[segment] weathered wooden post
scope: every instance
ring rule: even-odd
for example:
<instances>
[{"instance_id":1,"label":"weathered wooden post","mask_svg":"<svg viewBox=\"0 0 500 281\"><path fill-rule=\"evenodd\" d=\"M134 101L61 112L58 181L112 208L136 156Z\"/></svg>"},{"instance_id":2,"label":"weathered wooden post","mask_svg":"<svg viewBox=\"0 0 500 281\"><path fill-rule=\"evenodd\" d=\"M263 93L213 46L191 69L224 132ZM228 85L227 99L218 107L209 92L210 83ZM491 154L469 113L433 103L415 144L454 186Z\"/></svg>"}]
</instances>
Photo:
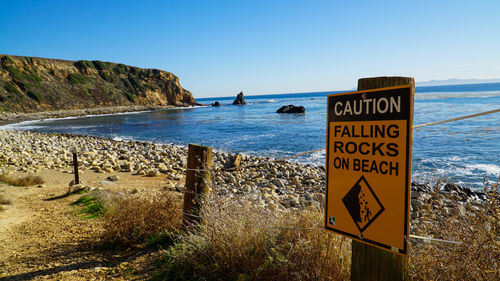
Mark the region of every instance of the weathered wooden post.
<instances>
[{"instance_id":1,"label":"weathered wooden post","mask_svg":"<svg viewBox=\"0 0 500 281\"><path fill-rule=\"evenodd\" d=\"M77 148L75 147L74 146L72 150L73 156L73 164L74 168L75 180L74 181L75 185L80 184L79 178L78 163Z\"/></svg>"},{"instance_id":2,"label":"weathered wooden post","mask_svg":"<svg viewBox=\"0 0 500 281\"><path fill-rule=\"evenodd\" d=\"M401 255L388 251L363 243L353 240L352 245L351 280L357 280L361 281L372 280L408 280L408 256ZM413 78L409 77L376 77L374 78L363 78L358 80L358 91L411 84L414 90L415 83Z\"/></svg>"},{"instance_id":3,"label":"weathered wooden post","mask_svg":"<svg viewBox=\"0 0 500 281\"><path fill-rule=\"evenodd\" d=\"M210 191L211 179L210 170L212 166L212 149L211 147L194 144L189 144L188 152L186 178L183 209L183 221L182 228L186 229L195 224L200 223L200 211L207 198Z\"/></svg>"}]
</instances>

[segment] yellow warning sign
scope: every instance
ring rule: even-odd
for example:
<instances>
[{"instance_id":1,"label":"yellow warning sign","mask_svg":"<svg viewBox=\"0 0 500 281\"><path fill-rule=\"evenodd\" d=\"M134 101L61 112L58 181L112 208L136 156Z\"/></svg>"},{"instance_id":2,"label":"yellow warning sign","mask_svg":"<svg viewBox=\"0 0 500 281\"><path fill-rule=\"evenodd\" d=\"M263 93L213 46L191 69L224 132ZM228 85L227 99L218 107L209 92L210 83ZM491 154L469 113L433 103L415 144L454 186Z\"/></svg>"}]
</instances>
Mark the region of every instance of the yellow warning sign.
<instances>
[{"instance_id":1,"label":"yellow warning sign","mask_svg":"<svg viewBox=\"0 0 500 281\"><path fill-rule=\"evenodd\" d=\"M331 95L328 95L326 183L325 228L363 242L406 255L409 232L409 209L411 162L411 140L413 108L413 93L411 85Z\"/></svg>"}]
</instances>

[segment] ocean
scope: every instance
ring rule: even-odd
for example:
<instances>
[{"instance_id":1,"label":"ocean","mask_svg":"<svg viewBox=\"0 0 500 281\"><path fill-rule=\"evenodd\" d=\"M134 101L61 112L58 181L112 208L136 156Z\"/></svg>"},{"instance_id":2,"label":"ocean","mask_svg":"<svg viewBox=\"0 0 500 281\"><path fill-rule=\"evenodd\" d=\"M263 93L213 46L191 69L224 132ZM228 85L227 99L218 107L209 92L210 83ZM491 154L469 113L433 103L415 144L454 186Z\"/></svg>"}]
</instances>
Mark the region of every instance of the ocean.
<instances>
[{"instance_id":1,"label":"ocean","mask_svg":"<svg viewBox=\"0 0 500 281\"><path fill-rule=\"evenodd\" d=\"M234 97L210 98L197 98L198 103L207 104L217 101L221 102L221 107L199 107L135 113L30 121L2 126L9 129L88 135L103 137L119 140L132 140L183 145L197 143L210 146L219 151L276 157L283 157L321 148L326 147L326 95L345 91L318 92L246 96L247 106L231 106ZM500 176L500 112L489 115L438 125L413 129L412 181L433 183L440 179L474 188L482 188L485 181L496 182ZM447 119L491 110L500 108L500 83L486 84L416 87L414 110L414 125ZM291 159L304 164L324 165L325 161L325 150ZM306 114L278 114L274 112L282 106L291 104L306 107Z\"/></svg>"}]
</instances>

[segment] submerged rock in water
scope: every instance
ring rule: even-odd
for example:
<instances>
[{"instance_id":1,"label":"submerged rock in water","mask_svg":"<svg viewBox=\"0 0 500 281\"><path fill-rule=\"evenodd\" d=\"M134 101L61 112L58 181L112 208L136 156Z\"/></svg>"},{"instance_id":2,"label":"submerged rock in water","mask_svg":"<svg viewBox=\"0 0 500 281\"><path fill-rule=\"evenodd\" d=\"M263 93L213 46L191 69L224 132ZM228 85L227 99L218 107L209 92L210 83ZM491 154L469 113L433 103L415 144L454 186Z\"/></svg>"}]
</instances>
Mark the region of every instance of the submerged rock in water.
<instances>
[{"instance_id":1,"label":"submerged rock in water","mask_svg":"<svg viewBox=\"0 0 500 281\"><path fill-rule=\"evenodd\" d=\"M217 101L215 101L215 102L211 104L211 106L215 106L216 107L220 106L220 103Z\"/></svg>"},{"instance_id":2,"label":"submerged rock in water","mask_svg":"<svg viewBox=\"0 0 500 281\"><path fill-rule=\"evenodd\" d=\"M240 92L237 96L235 100L233 101L233 105L246 105L246 101L245 103L243 92Z\"/></svg>"},{"instance_id":3,"label":"submerged rock in water","mask_svg":"<svg viewBox=\"0 0 500 281\"><path fill-rule=\"evenodd\" d=\"M288 106L283 106L275 112L280 113L305 113L305 108L302 106L286 105Z\"/></svg>"}]
</instances>

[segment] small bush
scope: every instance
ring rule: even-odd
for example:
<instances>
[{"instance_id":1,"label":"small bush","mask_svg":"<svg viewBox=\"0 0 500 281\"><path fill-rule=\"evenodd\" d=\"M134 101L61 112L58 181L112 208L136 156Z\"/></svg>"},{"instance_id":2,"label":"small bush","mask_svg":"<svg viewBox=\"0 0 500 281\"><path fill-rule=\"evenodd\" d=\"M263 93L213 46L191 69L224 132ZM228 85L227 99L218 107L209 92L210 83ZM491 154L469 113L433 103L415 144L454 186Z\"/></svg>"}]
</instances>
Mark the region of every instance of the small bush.
<instances>
[{"instance_id":1,"label":"small bush","mask_svg":"<svg viewBox=\"0 0 500 281\"><path fill-rule=\"evenodd\" d=\"M123 64L117 64L113 69L113 70L117 75L122 74L126 74L127 72L127 66Z\"/></svg>"},{"instance_id":2,"label":"small bush","mask_svg":"<svg viewBox=\"0 0 500 281\"><path fill-rule=\"evenodd\" d=\"M42 80L42 78L41 78L35 74L33 73L29 73L25 75L25 78L31 81L36 82L41 82Z\"/></svg>"},{"instance_id":3,"label":"small bush","mask_svg":"<svg viewBox=\"0 0 500 281\"><path fill-rule=\"evenodd\" d=\"M67 79L69 83L74 84L84 84L87 80L82 74L76 73L72 73L68 75L66 79Z\"/></svg>"},{"instance_id":4,"label":"small bush","mask_svg":"<svg viewBox=\"0 0 500 281\"><path fill-rule=\"evenodd\" d=\"M139 74L141 71L141 69L137 67L130 67L130 72L135 75Z\"/></svg>"},{"instance_id":5,"label":"small bush","mask_svg":"<svg viewBox=\"0 0 500 281\"><path fill-rule=\"evenodd\" d=\"M118 199L113 205L103 218L104 222L104 226L103 241L113 247L120 248L128 247L132 245L147 242L151 244L161 244L161 241L165 242L167 238L171 240L170 234L177 232L180 224L181 214L181 209L177 199L168 194L164 194L151 198L134 197Z\"/></svg>"},{"instance_id":6,"label":"small bush","mask_svg":"<svg viewBox=\"0 0 500 281\"><path fill-rule=\"evenodd\" d=\"M93 62L93 63L96 69L101 71L102 70L106 70L110 69L111 63L109 62L96 61L98 60L94 61Z\"/></svg>"},{"instance_id":7,"label":"small bush","mask_svg":"<svg viewBox=\"0 0 500 281\"><path fill-rule=\"evenodd\" d=\"M348 280L350 272L350 240L327 232L322 229L323 216L320 211L314 210L297 212L287 211L280 216L276 216L264 210L247 206L237 206L227 202L214 204L206 208L203 216L205 221L201 227L185 237L168 250L163 266L163 273L157 278L167 280L328 280Z\"/></svg>"},{"instance_id":8,"label":"small bush","mask_svg":"<svg viewBox=\"0 0 500 281\"><path fill-rule=\"evenodd\" d=\"M140 80L132 76L128 78L128 79L130 83L133 87L136 93L139 92L144 92L146 88L141 82Z\"/></svg>"},{"instance_id":9,"label":"small bush","mask_svg":"<svg viewBox=\"0 0 500 281\"><path fill-rule=\"evenodd\" d=\"M82 60L75 62L73 65L79 69L90 68L95 68L93 62L86 60Z\"/></svg>"},{"instance_id":10,"label":"small bush","mask_svg":"<svg viewBox=\"0 0 500 281\"><path fill-rule=\"evenodd\" d=\"M128 100L132 102L134 102L134 100L135 100L137 96L134 94L129 92L125 92L125 95Z\"/></svg>"},{"instance_id":11,"label":"small bush","mask_svg":"<svg viewBox=\"0 0 500 281\"><path fill-rule=\"evenodd\" d=\"M39 102L43 101L42 100L42 96L37 92L32 91L28 91L28 97L29 97Z\"/></svg>"},{"instance_id":12,"label":"small bush","mask_svg":"<svg viewBox=\"0 0 500 281\"><path fill-rule=\"evenodd\" d=\"M3 55L1 59L0 60L1 64L4 65L9 65L14 63L13 59L10 56L6 55L4 57Z\"/></svg>"},{"instance_id":13,"label":"small bush","mask_svg":"<svg viewBox=\"0 0 500 281\"><path fill-rule=\"evenodd\" d=\"M114 82L114 77L103 71L100 71L99 74L106 82L110 82L110 83Z\"/></svg>"},{"instance_id":14,"label":"small bush","mask_svg":"<svg viewBox=\"0 0 500 281\"><path fill-rule=\"evenodd\" d=\"M17 186L29 186L46 183L45 182L40 176L37 176L31 175L18 178L14 178L4 174L0 174L0 182L3 182L10 185Z\"/></svg>"},{"instance_id":15,"label":"small bush","mask_svg":"<svg viewBox=\"0 0 500 281\"><path fill-rule=\"evenodd\" d=\"M21 94L21 93L15 85L9 82L6 82L4 86L4 87L7 91L7 92L18 95L19 97Z\"/></svg>"},{"instance_id":16,"label":"small bush","mask_svg":"<svg viewBox=\"0 0 500 281\"><path fill-rule=\"evenodd\" d=\"M88 97L92 98L93 97L91 93L90 93L88 89L84 89L83 91Z\"/></svg>"},{"instance_id":17,"label":"small bush","mask_svg":"<svg viewBox=\"0 0 500 281\"><path fill-rule=\"evenodd\" d=\"M10 65L6 66L6 67L10 74L15 78L19 80L23 79L24 77L21 71L19 70L14 66Z\"/></svg>"}]
</instances>

